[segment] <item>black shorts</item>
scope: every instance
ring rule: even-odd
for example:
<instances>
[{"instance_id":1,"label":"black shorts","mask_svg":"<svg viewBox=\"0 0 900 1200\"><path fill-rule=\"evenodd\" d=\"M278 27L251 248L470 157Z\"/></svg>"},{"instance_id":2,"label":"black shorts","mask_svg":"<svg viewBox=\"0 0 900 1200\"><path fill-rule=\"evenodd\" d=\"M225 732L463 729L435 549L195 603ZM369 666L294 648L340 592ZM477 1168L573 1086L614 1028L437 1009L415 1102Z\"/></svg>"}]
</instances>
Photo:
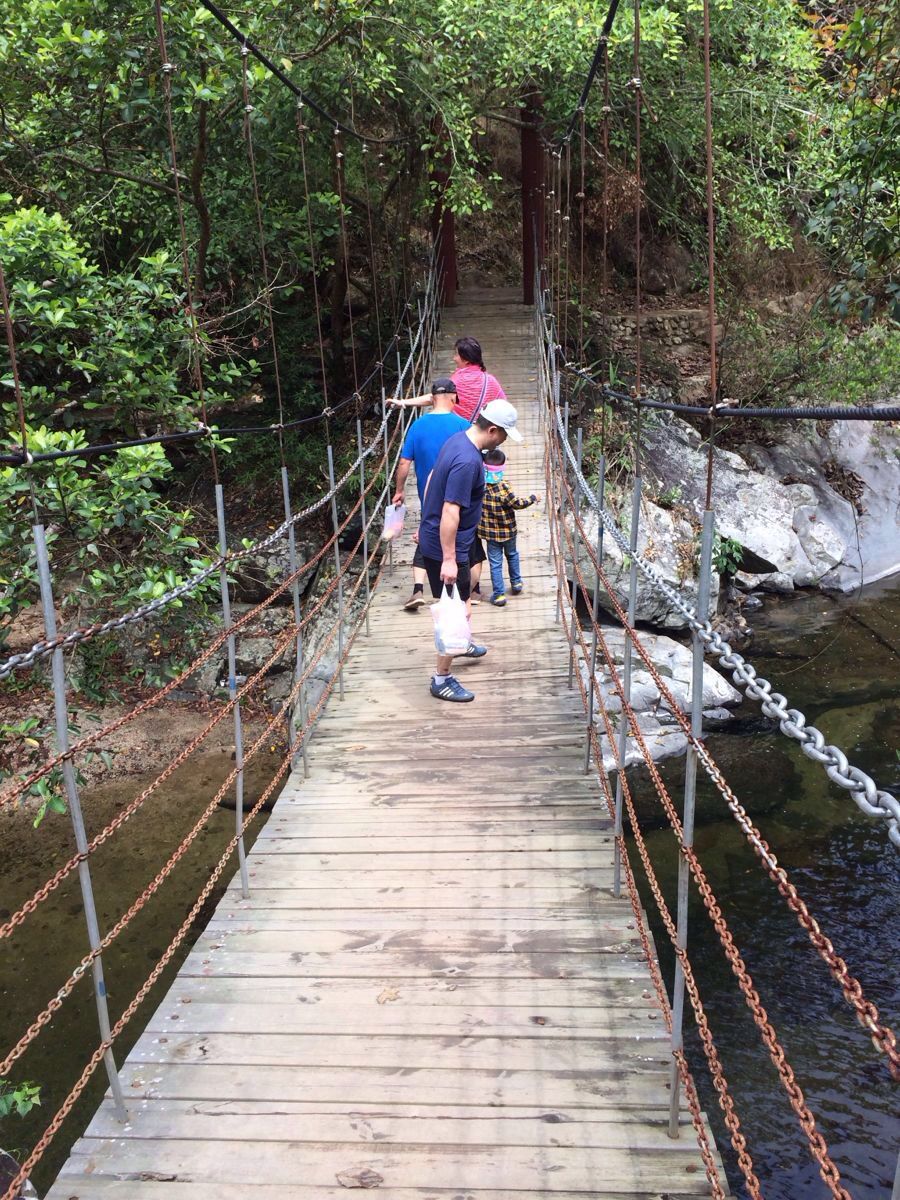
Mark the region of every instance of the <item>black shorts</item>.
<instances>
[{"instance_id":1,"label":"black shorts","mask_svg":"<svg viewBox=\"0 0 900 1200\"><path fill-rule=\"evenodd\" d=\"M483 544L480 538L476 536L470 549L469 564L470 568L483 562L487 559ZM417 542L412 563L413 568L425 568L425 558Z\"/></svg>"},{"instance_id":2,"label":"black shorts","mask_svg":"<svg viewBox=\"0 0 900 1200\"><path fill-rule=\"evenodd\" d=\"M426 571L433 596L439 599L444 585L440 574L442 561L422 556L422 565ZM470 582L470 563L458 563L457 586L461 598L465 601L469 599L471 587Z\"/></svg>"}]
</instances>

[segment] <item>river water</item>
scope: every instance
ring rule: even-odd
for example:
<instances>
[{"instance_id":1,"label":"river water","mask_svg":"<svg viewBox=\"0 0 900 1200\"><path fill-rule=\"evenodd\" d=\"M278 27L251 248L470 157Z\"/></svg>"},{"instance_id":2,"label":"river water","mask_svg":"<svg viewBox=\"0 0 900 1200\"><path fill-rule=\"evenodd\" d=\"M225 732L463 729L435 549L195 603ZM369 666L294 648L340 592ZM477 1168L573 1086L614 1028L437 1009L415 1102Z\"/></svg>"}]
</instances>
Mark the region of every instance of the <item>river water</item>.
<instances>
[{"instance_id":1,"label":"river water","mask_svg":"<svg viewBox=\"0 0 900 1200\"><path fill-rule=\"evenodd\" d=\"M854 1200L887 1200L897 1159L898 1110L884 1063L856 1022L831 978L763 872L723 804L701 773L697 848L758 989ZM828 935L892 1028L900 1029L897 945L900 854L888 845L884 825L864 816L795 745L766 727L752 704L729 731L708 738L731 783ZM900 788L900 580L871 587L859 598L834 600L813 593L769 600L755 618L750 656L759 669L859 765L887 787ZM816 1200L827 1195L696 893L692 894L690 951L713 1030L766 1200ZM232 764L221 752L183 769L95 857L93 866L101 928L112 925L186 833ZM73 878L39 908L0 957L0 1043L9 1046L56 991L86 949L77 882ZM145 978L188 911L234 828L233 813L218 811L158 895L104 958L114 1021ZM0 1147L29 1150L64 1098L98 1040L91 983L83 980L45 1033L10 1073L15 1080L32 1079L42 1084L42 1106L24 1119L0 1120ZM48 816L37 831L23 815L0 825L0 917L7 917L72 851L67 816ZM650 828L648 843L668 900L674 905L677 855L648 781L635 774L635 789ZM44 1192L107 1086L102 1067L33 1177ZM745 1195L689 1017L685 1044L737 1197ZM89 834L97 830L141 789L141 778L96 789L86 800ZM121 1062L176 972L184 953L177 956L116 1049ZM273 771L265 761L248 773L248 803L252 804ZM656 921L653 930L667 980L673 967L664 932ZM677 801L684 761L663 763L663 772ZM652 920L653 902L645 887L644 901Z\"/></svg>"},{"instance_id":2,"label":"river water","mask_svg":"<svg viewBox=\"0 0 900 1200\"><path fill-rule=\"evenodd\" d=\"M889 1200L900 1144L900 1091L801 928L768 879L718 794L701 771L696 847L768 1014L853 1200ZM900 1034L900 853L888 842L885 823L868 817L783 735L766 727L752 704L733 730L707 739L735 791L820 924L889 1025ZM881 786L900 792L900 580L867 588L860 597L833 599L812 593L768 600L752 621L755 636L747 655L764 676ZM712 1029L766 1200L815 1200L829 1196L695 888L691 892L689 950ZM736 1196L746 1196L688 1008L685 1045ZM677 863L673 836L657 819L647 841L668 902L674 908ZM643 897L668 982L673 957L644 880ZM661 811L648 778L636 778L642 811L652 822ZM673 798L680 803L683 760L662 764Z\"/></svg>"}]
</instances>

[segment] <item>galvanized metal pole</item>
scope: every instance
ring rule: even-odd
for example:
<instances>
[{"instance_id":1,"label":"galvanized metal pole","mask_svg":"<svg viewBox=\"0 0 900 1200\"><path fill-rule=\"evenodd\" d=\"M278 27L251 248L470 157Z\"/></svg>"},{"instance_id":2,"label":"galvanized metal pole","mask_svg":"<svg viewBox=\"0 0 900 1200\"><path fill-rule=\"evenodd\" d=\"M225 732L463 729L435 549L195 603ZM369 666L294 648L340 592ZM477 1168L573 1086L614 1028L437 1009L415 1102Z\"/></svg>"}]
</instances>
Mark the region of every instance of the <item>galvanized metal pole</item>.
<instances>
[{"instance_id":1,"label":"galvanized metal pole","mask_svg":"<svg viewBox=\"0 0 900 1200\"><path fill-rule=\"evenodd\" d=\"M615 801L615 836L613 893L617 899L621 892L621 840L623 828L622 814L623 810L623 778L627 741L628 720L624 708L621 712L618 745L619 757ZM637 590L637 567L635 557L637 547L641 507L642 477L637 475L634 482L630 536L630 556L629 600L627 618L629 627L634 628ZM626 632L623 655L623 689L626 702L630 702L632 667L632 643Z\"/></svg>"},{"instance_id":2,"label":"galvanized metal pole","mask_svg":"<svg viewBox=\"0 0 900 1200\"><path fill-rule=\"evenodd\" d=\"M383 452L384 456L385 487L384 494L387 500L391 500L391 481L389 457L389 440L388 429L386 391L382 386L382 412L384 423L384 448ZM388 573L393 575L393 543L389 540L387 549L388 561ZM402 389L398 377L398 397L402 396ZM400 365L400 357L398 349L398 370ZM402 423L402 409L401 411L401 425Z\"/></svg>"},{"instance_id":3,"label":"galvanized metal pole","mask_svg":"<svg viewBox=\"0 0 900 1200\"><path fill-rule=\"evenodd\" d=\"M712 552L714 537L714 513L706 509L703 519L698 585L697 618L704 623L708 618L711 592ZM695 631L693 638L691 701L691 727L693 736L698 739L703 735L703 689L704 659L703 644ZM684 845L693 845L698 760L695 748L688 746L685 771L683 825ZM683 1048L683 1029L685 982L681 961L676 958L673 990L671 1047L673 1054ZM677 893L677 946L683 949L687 946L688 915L689 867L682 854L679 859ZM674 1058L670 1068L670 1113L668 1134L672 1138L679 1137L680 1080Z\"/></svg>"},{"instance_id":4,"label":"galvanized metal pole","mask_svg":"<svg viewBox=\"0 0 900 1200\"><path fill-rule=\"evenodd\" d=\"M238 857L243 898L249 898L249 882L243 833L244 787L244 764L241 709L240 702L235 702L233 710L236 776L235 785L236 804L235 811ZM215 483L215 494L220 554L223 558L227 553L227 542L223 490L221 484ZM228 684L229 699L234 701L238 688L236 669L236 641L234 633L229 633L227 640ZM223 561L219 571L222 609L224 626L228 630L232 624L229 589L226 566Z\"/></svg>"},{"instance_id":5,"label":"galvanized metal pole","mask_svg":"<svg viewBox=\"0 0 900 1200\"><path fill-rule=\"evenodd\" d=\"M576 457L577 469L575 479L575 518L573 530L573 566L572 589L572 618L570 630L570 647L568 681L569 690L573 687L575 656L578 588L576 567L578 563L579 533L582 494L581 483L583 452L583 429L579 426L576 432Z\"/></svg>"},{"instance_id":6,"label":"galvanized metal pole","mask_svg":"<svg viewBox=\"0 0 900 1200\"><path fill-rule=\"evenodd\" d=\"M358 418L356 423L357 431L357 447L358 451L360 476L360 509L363 533L363 569L365 577L365 593L366 597L365 624L366 636L370 634L369 608L371 593L370 589L368 525L366 507L365 486L365 460L363 456L363 444L362 421Z\"/></svg>"},{"instance_id":7,"label":"galvanized metal pole","mask_svg":"<svg viewBox=\"0 0 900 1200\"><path fill-rule=\"evenodd\" d=\"M303 637L301 626L302 617L299 580L294 578L291 589L295 625L297 629L295 644L295 664L292 685L297 686L303 674L305 665L304 660ZM289 523L288 536L289 567L291 575L295 575L298 567L295 528L293 523L288 471L286 466L281 467L283 499L285 518ZM305 728L306 716L305 687L301 686L292 708L290 724L292 747L297 735L297 730ZM302 757L304 776L308 778L309 772L307 755L306 738L305 734L301 737L300 752ZM296 769L296 750L292 760L292 769Z\"/></svg>"},{"instance_id":8,"label":"galvanized metal pole","mask_svg":"<svg viewBox=\"0 0 900 1200\"><path fill-rule=\"evenodd\" d=\"M332 447L329 442L327 449L332 518L335 538L334 548L335 562L338 584L338 656L339 696L340 700L344 700L344 683L342 662L344 646L344 606L343 579L341 571L341 556L338 541L338 532L339 524L338 519L334 464Z\"/></svg>"},{"instance_id":9,"label":"galvanized metal pole","mask_svg":"<svg viewBox=\"0 0 900 1200\"><path fill-rule=\"evenodd\" d=\"M62 765L63 778L77 851L81 857L77 867L90 949L93 953L98 950L101 940L88 858L88 843L74 767L70 758L66 758ZM33 532L46 637L48 641L57 638L57 630L48 554L44 526L36 523ZM51 664L57 746L59 754L69 750L68 711L63 652L60 647L52 652ZM100 1033L103 1043L110 1042L111 1032L102 959L99 953L92 963L92 973ZM103 1056L113 1098L117 1120L124 1122L127 1118L124 1096L112 1049L107 1048Z\"/></svg>"},{"instance_id":10,"label":"galvanized metal pole","mask_svg":"<svg viewBox=\"0 0 900 1200\"><path fill-rule=\"evenodd\" d=\"M557 499L558 526L560 531L558 538L558 551L560 558L557 580L555 622L560 624L562 613L562 590L566 583L566 558L562 531L566 516L566 490L564 484L567 473L568 419L568 400L564 409L563 427L563 440L559 448L559 465L560 479L556 489ZM553 366L554 378L554 408L558 410L560 385L558 367L554 362Z\"/></svg>"},{"instance_id":11,"label":"galvanized metal pole","mask_svg":"<svg viewBox=\"0 0 900 1200\"><path fill-rule=\"evenodd\" d=\"M591 752L591 735L594 713L594 685L598 648L598 631L599 605L601 582L598 570L595 575L592 606L592 637L588 699L584 769L585 774L589 772ZM596 551L598 564L602 564L603 556L603 546L605 527L599 514L603 511L605 487L606 455L601 453L599 464L599 471L596 498L598 511L598 525Z\"/></svg>"}]
</instances>

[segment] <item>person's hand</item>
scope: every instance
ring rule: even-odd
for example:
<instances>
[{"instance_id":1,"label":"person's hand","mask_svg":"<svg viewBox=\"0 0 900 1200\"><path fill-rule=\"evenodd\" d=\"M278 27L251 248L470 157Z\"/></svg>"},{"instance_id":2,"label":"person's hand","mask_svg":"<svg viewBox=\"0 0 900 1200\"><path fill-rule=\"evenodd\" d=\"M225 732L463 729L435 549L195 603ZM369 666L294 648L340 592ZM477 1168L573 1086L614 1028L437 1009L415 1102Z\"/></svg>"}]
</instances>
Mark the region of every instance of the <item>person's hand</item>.
<instances>
[{"instance_id":1,"label":"person's hand","mask_svg":"<svg viewBox=\"0 0 900 1200\"><path fill-rule=\"evenodd\" d=\"M392 499L392 504L395 506L402 504L404 499L404 490L398 490L394 495Z\"/></svg>"},{"instance_id":2,"label":"person's hand","mask_svg":"<svg viewBox=\"0 0 900 1200\"><path fill-rule=\"evenodd\" d=\"M419 530L417 527L412 533L412 539L417 545L419 541Z\"/></svg>"},{"instance_id":3,"label":"person's hand","mask_svg":"<svg viewBox=\"0 0 900 1200\"><path fill-rule=\"evenodd\" d=\"M458 574L458 568L456 560L451 558L446 558L442 561L440 574L441 580L451 586L456 582Z\"/></svg>"},{"instance_id":4,"label":"person's hand","mask_svg":"<svg viewBox=\"0 0 900 1200\"><path fill-rule=\"evenodd\" d=\"M405 403L402 398L386 397L386 403L391 406L401 407L405 407Z\"/></svg>"},{"instance_id":5,"label":"person's hand","mask_svg":"<svg viewBox=\"0 0 900 1200\"><path fill-rule=\"evenodd\" d=\"M532 493L529 498L533 504L538 504L541 502L541 498L537 494Z\"/></svg>"}]
</instances>

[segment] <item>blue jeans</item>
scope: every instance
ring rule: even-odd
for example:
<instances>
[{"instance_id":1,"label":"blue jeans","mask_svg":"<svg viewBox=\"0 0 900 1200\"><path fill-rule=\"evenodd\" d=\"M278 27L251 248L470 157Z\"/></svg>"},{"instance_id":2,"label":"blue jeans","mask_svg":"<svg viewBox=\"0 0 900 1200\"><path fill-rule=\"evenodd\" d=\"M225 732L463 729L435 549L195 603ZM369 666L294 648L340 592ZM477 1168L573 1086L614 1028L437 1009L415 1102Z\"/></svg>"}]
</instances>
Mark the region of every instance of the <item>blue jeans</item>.
<instances>
[{"instance_id":1,"label":"blue jeans","mask_svg":"<svg viewBox=\"0 0 900 1200\"><path fill-rule=\"evenodd\" d=\"M511 586L520 586L522 581L519 555L517 549L516 536L504 542L485 541L486 548L491 574L493 597L505 592L503 577L503 560L505 554L508 565Z\"/></svg>"}]
</instances>

